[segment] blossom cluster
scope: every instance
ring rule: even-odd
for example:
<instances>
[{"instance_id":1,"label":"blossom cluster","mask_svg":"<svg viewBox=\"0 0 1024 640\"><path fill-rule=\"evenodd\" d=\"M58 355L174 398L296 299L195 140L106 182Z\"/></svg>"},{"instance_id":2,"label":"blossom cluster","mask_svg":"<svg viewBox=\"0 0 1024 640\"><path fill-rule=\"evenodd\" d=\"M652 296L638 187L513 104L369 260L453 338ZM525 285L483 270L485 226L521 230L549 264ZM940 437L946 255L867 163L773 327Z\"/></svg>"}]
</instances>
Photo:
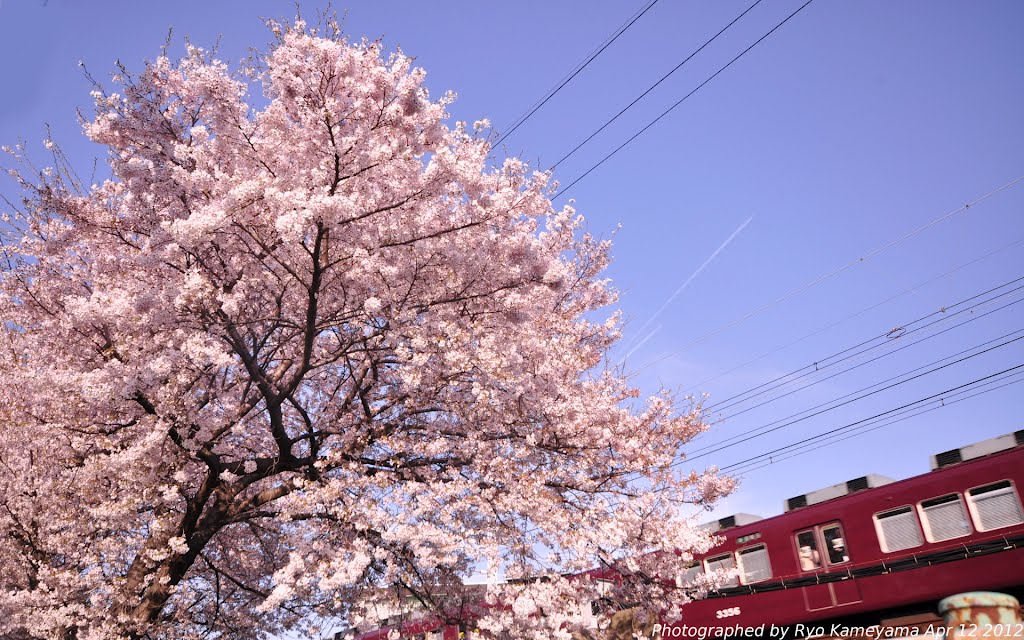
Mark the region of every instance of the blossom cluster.
<instances>
[{"instance_id":1,"label":"blossom cluster","mask_svg":"<svg viewBox=\"0 0 1024 640\"><path fill-rule=\"evenodd\" d=\"M62 168L36 178L16 172L28 195L2 226L0 305L0 636L21 638L238 638L293 629L316 617L356 616L366 593L396 587L429 603L433 590L480 570L506 578L581 571L602 564L622 567L621 596L664 612L677 605L670 588L641 576L674 575L688 553L708 548L710 537L693 526L690 507L707 505L731 486L719 476L678 474L670 467L682 445L705 428L695 407L662 393L644 402L605 356L621 331L617 314L597 321L616 295L603 275L611 246L588 235L574 207L551 205L552 177L512 158L493 166L485 126L448 122L449 94L432 100L409 56L298 23L273 26L278 40L251 68L234 71L202 48L190 47L180 60L159 56L138 73L120 73L116 92L96 89L96 112L84 132L107 149L111 179L87 187ZM573 623L563 582L526 580L508 594L511 604L480 623L496 637L566 637Z\"/></svg>"}]
</instances>

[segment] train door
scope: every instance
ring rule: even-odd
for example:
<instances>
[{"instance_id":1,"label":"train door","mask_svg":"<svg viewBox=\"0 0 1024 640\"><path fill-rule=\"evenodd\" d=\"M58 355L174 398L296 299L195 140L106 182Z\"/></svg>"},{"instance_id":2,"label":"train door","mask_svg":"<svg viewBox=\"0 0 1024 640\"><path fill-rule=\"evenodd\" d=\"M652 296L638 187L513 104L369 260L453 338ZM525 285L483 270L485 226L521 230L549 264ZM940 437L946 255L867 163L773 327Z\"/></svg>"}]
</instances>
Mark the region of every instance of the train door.
<instances>
[{"instance_id":1,"label":"train door","mask_svg":"<svg viewBox=\"0 0 1024 640\"><path fill-rule=\"evenodd\" d=\"M795 533L794 537L801 574L808 575L835 574L849 566L851 559L847 548L842 526L837 520ZM807 611L813 611L856 603L861 601L858 584L852 579L813 585L802 588Z\"/></svg>"}]
</instances>

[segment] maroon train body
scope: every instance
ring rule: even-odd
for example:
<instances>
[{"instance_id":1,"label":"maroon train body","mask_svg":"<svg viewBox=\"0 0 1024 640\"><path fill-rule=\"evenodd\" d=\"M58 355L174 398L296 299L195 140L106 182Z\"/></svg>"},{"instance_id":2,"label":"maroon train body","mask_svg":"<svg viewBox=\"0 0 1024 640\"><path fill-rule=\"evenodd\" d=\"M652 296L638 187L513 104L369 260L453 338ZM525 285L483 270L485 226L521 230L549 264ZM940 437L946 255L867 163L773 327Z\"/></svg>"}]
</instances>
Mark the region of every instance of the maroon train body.
<instances>
[{"instance_id":1,"label":"maroon train body","mask_svg":"<svg viewBox=\"0 0 1024 640\"><path fill-rule=\"evenodd\" d=\"M937 600L963 591L992 590L1024 596L1024 508L1020 499L1024 481L1024 431L933 456L933 471L897 482L871 475L788 501L786 513L765 519L737 516L718 521L722 542L676 580L684 589L698 573L736 567L740 575L731 583L683 607L683 620L662 630L662 637L707 637L707 628L776 626L802 628L841 621L845 624L868 626L934 612ZM460 629L425 618L400 625L400 636L429 640L457 640ZM390 629L385 627L357 636L358 640L383 640Z\"/></svg>"},{"instance_id":2,"label":"maroon train body","mask_svg":"<svg viewBox=\"0 0 1024 640\"><path fill-rule=\"evenodd\" d=\"M738 583L684 607L683 624L701 627L720 626L794 625L841 618L861 619L868 625L904 615L935 611L935 603L944 597L965 591L998 590L1019 594L1024 582L1024 517L1019 488L1024 485L1024 433L1013 434L1014 447L1004 451L944 466L925 474L871 488L852 487L846 495L807 506L793 508L782 515L723 530L724 542L700 560L706 570L717 558L730 557L741 566ZM764 550L768 566L760 562Z\"/></svg>"}]
</instances>

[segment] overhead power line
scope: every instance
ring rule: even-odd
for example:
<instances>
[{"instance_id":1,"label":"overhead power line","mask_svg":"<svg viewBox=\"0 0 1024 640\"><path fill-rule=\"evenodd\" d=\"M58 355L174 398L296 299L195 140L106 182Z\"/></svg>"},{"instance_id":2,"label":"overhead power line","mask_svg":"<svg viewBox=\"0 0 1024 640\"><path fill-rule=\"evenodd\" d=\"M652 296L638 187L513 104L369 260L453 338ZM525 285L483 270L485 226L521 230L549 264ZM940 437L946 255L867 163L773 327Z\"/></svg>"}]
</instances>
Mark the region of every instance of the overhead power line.
<instances>
[{"instance_id":1,"label":"overhead power line","mask_svg":"<svg viewBox=\"0 0 1024 640\"><path fill-rule=\"evenodd\" d=\"M690 451L689 460L699 457L693 454L706 455L733 446L776 430L770 428L784 422L779 429L876 394L902 384L965 361L972 358L1008 345L1024 338L1018 334L1024 333L1024 329L1020 329L923 365L803 410L752 429L746 430L719 441ZM964 357L959 357L984 347L988 348ZM930 367L934 368L909 378L905 378ZM858 396L849 401L836 404L853 396ZM939 364L958 357L960 359L944 364ZM874 391L870 390L889 384L890 385ZM989 346L1004 339L1001 344ZM816 410L828 407L822 411ZM816 411L810 415L803 415Z\"/></svg>"},{"instance_id":2,"label":"overhead power line","mask_svg":"<svg viewBox=\"0 0 1024 640\"><path fill-rule=\"evenodd\" d=\"M727 473L739 472L739 477L752 471L840 441L921 415L1019 382L1024 382L1024 363L1018 365L898 407L824 432L720 468L718 472ZM1000 382L1004 383L983 391L977 390ZM686 460L680 460L668 466L674 468L682 464ZM972 394L951 401L947 400L964 394ZM849 437L836 439L841 434ZM925 410L930 404L938 405ZM1004 382L1013 378L1019 378L1010 382ZM862 429L873 425L878 425L873 428ZM883 420L885 424L877 424Z\"/></svg>"},{"instance_id":3,"label":"overhead power line","mask_svg":"<svg viewBox=\"0 0 1024 640\"><path fill-rule=\"evenodd\" d=\"M740 478L752 472L810 452L878 430L906 420L962 402L1024 381L1024 374L1017 372L991 380L968 389L931 401L935 406L924 408L917 407L905 410L893 415L898 417L890 416L875 423L869 423L857 428L848 434L838 434L828 437L819 443L813 443L796 448L790 453L781 457L770 457L767 461L763 460L752 466L742 465L729 469L730 475L738 472ZM981 391L975 390L985 386L992 387ZM970 394L963 397L956 397L964 394Z\"/></svg>"},{"instance_id":4,"label":"overhead power line","mask_svg":"<svg viewBox=\"0 0 1024 640\"><path fill-rule=\"evenodd\" d=\"M890 415L907 408L940 398L954 392L969 388L983 382L997 378L1011 372L1024 369L1024 363L997 372L919 399L914 401L851 423L822 432L818 434L756 455L720 469L725 472L728 468L734 468L755 460L767 458L792 448L824 437L832 434L846 431L878 418ZM676 467L688 461L688 459L683 459L671 464L670 468Z\"/></svg>"},{"instance_id":5,"label":"overhead power line","mask_svg":"<svg viewBox=\"0 0 1024 640\"><path fill-rule=\"evenodd\" d=\"M629 138L576 178L565 187L559 190L554 197L561 197L575 185L645 132L688 99L702 89L706 85L785 24L811 3L814 0L807 0L806 2L754 42L692 90Z\"/></svg>"},{"instance_id":6,"label":"overhead power line","mask_svg":"<svg viewBox=\"0 0 1024 640\"><path fill-rule=\"evenodd\" d=\"M623 108L578 144L551 166L552 170L573 155L591 140L614 122L627 111L635 105L713 42L761 2L761 0L756 1L690 54Z\"/></svg>"},{"instance_id":7,"label":"overhead power line","mask_svg":"<svg viewBox=\"0 0 1024 640\"><path fill-rule=\"evenodd\" d=\"M873 415L814 435L722 467L717 470L723 473L740 472L740 476L753 471L844 440L904 421L908 419L1024 381L1024 362L994 373L974 379L968 382ZM676 468L694 458L683 458L669 465L669 469ZM636 471L626 475L637 479L642 475ZM525 533L529 533L541 530L533 525ZM932 404L937 405L927 409Z\"/></svg>"},{"instance_id":8,"label":"overhead power line","mask_svg":"<svg viewBox=\"0 0 1024 640\"><path fill-rule=\"evenodd\" d=\"M1019 336L1007 340L999 344L924 371L874 390L865 391L881 383L862 388L862 394L850 399L848 393L841 402L831 401L746 432L745 437L735 436L728 441L704 447L699 454L686 456L683 460L692 461L744 443L853 403L958 364L1022 340L1024 336ZM1024 332L1024 330L1019 330L1007 335L1014 335ZM909 375L905 373L897 378Z\"/></svg>"},{"instance_id":9,"label":"overhead power line","mask_svg":"<svg viewBox=\"0 0 1024 640\"><path fill-rule=\"evenodd\" d=\"M657 3L659 0L651 0L621 26L601 45L582 62L577 66L551 89L529 109L512 123L509 130L500 136L493 146L497 147L523 124L581 72Z\"/></svg>"},{"instance_id":10,"label":"overhead power line","mask_svg":"<svg viewBox=\"0 0 1024 640\"><path fill-rule=\"evenodd\" d=\"M869 359L834 374L814 381L797 388L759 402L755 406L744 409L723 418L720 420L728 420L762 407L774 401L800 392L822 382L838 377L885 357L926 341L973 322L980 318L1005 309L1024 301L1023 297L1001 306L969 318L965 321L934 334L925 337L878 356Z\"/></svg>"},{"instance_id":11,"label":"overhead power line","mask_svg":"<svg viewBox=\"0 0 1024 640\"><path fill-rule=\"evenodd\" d=\"M939 319L901 334L899 338L949 320L965 313L971 314L969 318L952 326L905 344L898 339L879 343L828 364L829 360L836 358L880 338L885 339L890 334L884 334L839 351L827 357L756 386L714 405L704 407L705 411L718 407L733 399L748 396L727 406L732 406L753 399L756 395L784 387L800 379L826 370L833 365L869 352L879 346L900 345L896 348L827 376L807 383L729 415L717 418L712 424L718 424L796 393L891 355L1020 303L1024 298L1019 298L994 309L975 314L976 310L999 299L1024 289L1023 285L981 301L947 316L949 311L976 299L1014 284L1024 279L1021 277L967 298L933 313L921 317L898 329L905 329L938 314L944 315ZM802 371L807 372L754 395L748 395L766 386L794 375ZM695 450L702 451L711 446L757 430L753 429ZM710 433L706 432L693 439L691 443L698 441ZM916 370L930 366L945 359L940 359ZM954 357L978 347L972 348L948 357ZM882 384L901 376L897 376L877 384ZM787 418L762 426L770 426ZM689 453L696 452L692 448Z\"/></svg>"},{"instance_id":12,"label":"overhead power line","mask_svg":"<svg viewBox=\"0 0 1024 640\"><path fill-rule=\"evenodd\" d=\"M949 276L963 269L1024 241L1023 237L1001 246L943 273L905 289L881 301L859 310L829 324L814 330L790 342L784 344L704 380L690 387L683 393L690 393L739 370L824 332L906 295ZM953 308L958 304L943 306L940 310L929 315ZM785 375L791 375L814 365L812 363ZM916 322L924 318L919 318Z\"/></svg>"},{"instance_id":13,"label":"overhead power line","mask_svg":"<svg viewBox=\"0 0 1024 640\"><path fill-rule=\"evenodd\" d=\"M1024 181L1023 175L967 203L945 213L929 222L862 255L841 266L814 279L755 309L704 334L673 351L652 360L635 370L636 373L667 359L681 353L694 346L720 334L809 289L846 271L952 217L975 206L991 197Z\"/></svg>"},{"instance_id":14,"label":"overhead power line","mask_svg":"<svg viewBox=\"0 0 1024 640\"><path fill-rule=\"evenodd\" d=\"M887 333L865 341L766 382L717 403L706 406L705 410L730 408L748 401L807 377L811 376L881 347L901 345L888 352L843 370L839 373L815 381L798 389L803 389L902 350L938 336L1016 304L1023 299L1018 299L992 310L977 314L950 327L905 344L901 339L942 323L947 322L965 313L973 313L978 308L1024 289L1024 284L952 313L948 311L967 302L1021 281L1022 277L951 306L925 316L906 325L899 326ZM941 314L940 318L916 328L911 327L937 314ZM767 403L763 402L750 408L731 414L730 418Z\"/></svg>"}]
</instances>

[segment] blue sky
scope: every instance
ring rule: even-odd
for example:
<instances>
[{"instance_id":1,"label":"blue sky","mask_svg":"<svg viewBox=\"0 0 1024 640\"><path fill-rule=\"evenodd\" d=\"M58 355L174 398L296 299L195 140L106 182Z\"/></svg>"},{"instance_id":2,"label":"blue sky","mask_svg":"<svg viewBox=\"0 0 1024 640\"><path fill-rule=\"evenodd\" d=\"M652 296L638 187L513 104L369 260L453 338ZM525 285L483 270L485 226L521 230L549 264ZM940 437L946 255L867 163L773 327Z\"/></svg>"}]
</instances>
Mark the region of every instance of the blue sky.
<instances>
[{"instance_id":1,"label":"blue sky","mask_svg":"<svg viewBox=\"0 0 1024 640\"><path fill-rule=\"evenodd\" d=\"M615 234L613 277L628 323L623 346L616 350L640 387L708 392L713 403L1024 274L1024 203L1022 182L742 321L732 322L1024 174L1024 40L1020 36L1024 5L1016 1L816 1L570 191L595 235ZM46 122L67 152L86 171L98 149L82 141L74 109L88 106L89 86L76 63L82 59L97 78L106 76L118 58L134 69L157 54L169 28L203 46L222 36L222 57L234 61L271 39L258 16L292 16L291 1L146 3L122 1L0 0L0 144L25 139L41 155ZM643 2L359 2L344 4L348 34L377 38L418 58L434 96L450 88L460 94L452 116L471 121L487 116L500 132L640 7ZM505 142L506 151L544 167L552 163L747 7L750 2L662 0ZM1007 387L754 472L720 510L777 514L784 498L872 472L901 478L926 471L928 454L1021 428L1022 385ZM725 420L699 443L705 446L1022 328L1021 303L754 410ZM767 0L556 171L565 185L803 3L795 0ZM700 460L723 466L1024 362L1024 341L1020 341ZM718 374L833 323L833 327L726 375ZM319 3L303 2L304 11L313 15Z\"/></svg>"}]
</instances>

